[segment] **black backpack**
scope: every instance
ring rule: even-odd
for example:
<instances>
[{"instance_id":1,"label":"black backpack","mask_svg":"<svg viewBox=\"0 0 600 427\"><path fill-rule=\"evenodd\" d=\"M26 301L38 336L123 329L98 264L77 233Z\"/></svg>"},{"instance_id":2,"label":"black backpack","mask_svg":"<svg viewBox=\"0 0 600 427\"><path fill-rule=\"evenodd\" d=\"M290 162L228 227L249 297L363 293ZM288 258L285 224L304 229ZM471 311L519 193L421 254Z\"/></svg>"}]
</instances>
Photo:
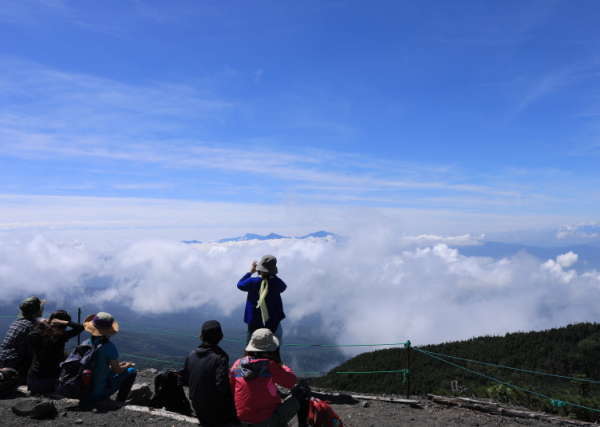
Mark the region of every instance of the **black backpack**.
<instances>
[{"instance_id":1,"label":"black backpack","mask_svg":"<svg viewBox=\"0 0 600 427\"><path fill-rule=\"evenodd\" d=\"M0 398L5 398L14 395L16 391L19 384L19 377L18 373L15 369L9 368L2 368L0 371Z\"/></svg>"},{"instance_id":2,"label":"black backpack","mask_svg":"<svg viewBox=\"0 0 600 427\"><path fill-rule=\"evenodd\" d=\"M192 413L189 401L180 383L180 376L175 370L169 370L159 373L155 378L154 382L155 388L155 393L150 406L156 408L164 408L169 411L175 412L186 415L191 415Z\"/></svg>"},{"instance_id":3,"label":"black backpack","mask_svg":"<svg viewBox=\"0 0 600 427\"><path fill-rule=\"evenodd\" d=\"M96 353L106 341L105 339L101 340L99 344L93 345L91 338L76 347L65 360L60 365L61 369L57 389L57 393L66 397L81 399L90 391L95 358Z\"/></svg>"}]
</instances>

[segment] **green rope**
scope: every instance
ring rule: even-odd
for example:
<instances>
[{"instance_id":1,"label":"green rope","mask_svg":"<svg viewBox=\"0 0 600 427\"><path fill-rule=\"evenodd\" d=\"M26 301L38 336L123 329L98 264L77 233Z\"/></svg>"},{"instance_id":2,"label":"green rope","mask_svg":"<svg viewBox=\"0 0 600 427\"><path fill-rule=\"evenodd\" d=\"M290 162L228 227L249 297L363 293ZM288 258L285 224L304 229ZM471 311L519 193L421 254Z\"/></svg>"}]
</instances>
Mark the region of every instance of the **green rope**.
<instances>
[{"instance_id":1,"label":"green rope","mask_svg":"<svg viewBox=\"0 0 600 427\"><path fill-rule=\"evenodd\" d=\"M491 367L513 370L514 371L531 374L566 379L574 381L585 382L595 384L600 384L600 381L591 379L581 378L572 377L532 370L517 368L512 367L504 365L485 362L444 354L421 349L420 351L423 352L436 355L442 357L453 359L481 365Z\"/></svg>"},{"instance_id":2,"label":"green rope","mask_svg":"<svg viewBox=\"0 0 600 427\"><path fill-rule=\"evenodd\" d=\"M395 373L408 374L410 370L406 369L402 369L398 370L389 370L367 371L337 371L334 373L339 374L369 374L390 373Z\"/></svg>"},{"instance_id":3,"label":"green rope","mask_svg":"<svg viewBox=\"0 0 600 427\"><path fill-rule=\"evenodd\" d=\"M350 347L367 347L390 346L388 347L397 346L403 346L410 345L410 340L405 342L389 343L361 344L311 344L289 343L282 344L282 347L314 348L327 348ZM147 328L145 332L138 329L137 331L129 333L168 335L192 337L192 334L172 331L151 331ZM223 341L228 342L246 344L246 339L223 338Z\"/></svg>"},{"instance_id":4,"label":"green rope","mask_svg":"<svg viewBox=\"0 0 600 427\"><path fill-rule=\"evenodd\" d=\"M449 365L466 371L470 373L487 379L506 386L513 389L526 393L550 402L550 404L554 406L559 404L562 406L570 406L595 412L600 412L600 409L593 408L567 401L558 400L542 393L527 389L485 374L479 372L454 363L444 359L432 353L418 348L413 348L415 350Z\"/></svg>"}]
</instances>

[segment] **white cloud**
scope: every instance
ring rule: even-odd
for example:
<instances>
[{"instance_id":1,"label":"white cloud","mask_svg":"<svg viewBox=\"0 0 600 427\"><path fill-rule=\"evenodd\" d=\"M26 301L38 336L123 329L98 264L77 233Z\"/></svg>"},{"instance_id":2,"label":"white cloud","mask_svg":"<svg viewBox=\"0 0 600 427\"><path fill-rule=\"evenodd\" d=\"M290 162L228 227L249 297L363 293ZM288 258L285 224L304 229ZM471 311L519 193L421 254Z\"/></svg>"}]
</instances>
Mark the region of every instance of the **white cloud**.
<instances>
[{"instance_id":1,"label":"white cloud","mask_svg":"<svg viewBox=\"0 0 600 427\"><path fill-rule=\"evenodd\" d=\"M539 329L579 321L598 321L600 310L595 302L600 296L600 273L593 270L580 273L570 268L578 256L573 253L563 254L555 260L541 260L525 254L497 260L480 257L468 257L442 243L403 241L401 237L382 229L355 234L346 244L316 239L301 240L293 239L188 245L172 241L152 239L101 246L78 242L60 242L41 236L26 240L11 240L7 234L0 241L0 281L3 291L0 296L3 302L42 292L49 299L61 301L67 298L86 302L88 306L106 301L119 301L142 313L170 312L207 305L220 309L226 316L241 307L245 297L234 285L253 260L266 253L274 254L279 258L280 276L289 284L283 298L288 316L285 327L292 328L297 320L316 314L322 319L322 330L340 342L395 342L409 338L418 344L519 330ZM93 289L83 298L83 290L91 285Z\"/></svg>"},{"instance_id":2,"label":"white cloud","mask_svg":"<svg viewBox=\"0 0 600 427\"><path fill-rule=\"evenodd\" d=\"M578 255L575 253L571 251L567 252L567 253L557 256L556 261L560 266L564 268L568 268L574 265L578 260Z\"/></svg>"},{"instance_id":3,"label":"white cloud","mask_svg":"<svg viewBox=\"0 0 600 427\"><path fill-rule=\"evenodd\" d=\"M559 239L563 240L572 238L586 240L590 240L600 238L600 223L596 222L586 222L588 223L568 224L563 226L557 231L556 236Z\"/></svg>"}]
</instances>

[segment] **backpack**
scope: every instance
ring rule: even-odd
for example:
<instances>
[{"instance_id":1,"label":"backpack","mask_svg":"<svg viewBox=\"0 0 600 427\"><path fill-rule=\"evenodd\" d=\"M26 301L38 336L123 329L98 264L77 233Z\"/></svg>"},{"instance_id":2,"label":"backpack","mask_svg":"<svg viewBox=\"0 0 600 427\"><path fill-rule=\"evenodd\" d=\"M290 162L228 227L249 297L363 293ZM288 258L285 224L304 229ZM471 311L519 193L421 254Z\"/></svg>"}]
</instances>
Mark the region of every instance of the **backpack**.
<instances>
[{"instance_id":1,"label":"backpack","mask_svg":"<svg viewBox=\"0 0 600 427\"><path fill-rule=\"evenodd\" d=\"M13 395L17 390L19 383L19 377L18 373L15 369L9 368L2 368L0 371L0 398L5 398Z\"/></svg>"},{"instance_id":2,"label":"backpack","mask_svg":"<svg viewBox=\"0 0 600 427\"><path fill-rule=\"evenodd\" d=\"M343 427L343 423L328 402L313 397L309 399L308 412L308 425L316 427Z\"/></svg>"},{"instance_id":3,"label":"backpack","mask_svg":"<svg viewBox=\"0 0 600 427\"><path fill-rule=\"evenodd\" d=\"M90 338L81 344L75 347L68 357L59 365L61 369L56 392L66 397L83 399L90 390L92 378L92 373L94 366L94 361L96 353L106 341L105 339L100 341L97 345L93 344Z\"/></svg>"},{"instance_id":4,"label":"backpack","mask_svg":"<svg viewBox=\"0 0 600 427\"><path fill-rule=\"evenodd\" d=\"M185 415L191 415L192 413L190 404L188 399L185 395L183 388L179 380L180 377L176 371L172 370L168 370L160 373L154 378L155 394L153 398L152 398L150 406L156 408L164 408L169 411L176 412Z\"/></svg>"}]
</instances>

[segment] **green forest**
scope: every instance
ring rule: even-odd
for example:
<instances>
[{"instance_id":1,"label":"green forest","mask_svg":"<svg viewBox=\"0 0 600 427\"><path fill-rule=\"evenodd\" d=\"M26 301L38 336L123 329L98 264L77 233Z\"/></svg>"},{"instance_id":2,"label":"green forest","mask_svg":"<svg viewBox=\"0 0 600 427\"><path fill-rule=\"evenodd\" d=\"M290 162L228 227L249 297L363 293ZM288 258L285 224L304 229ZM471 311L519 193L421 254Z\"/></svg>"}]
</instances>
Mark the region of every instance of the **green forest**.
<instances>
[{"instance_id":1,"label":"green forest","mask_svg":"<svg viewBox=\"0 0 600 427\"><path fill-rule=\"evenodd\" d=\"M466 370L443 362L419 351L423 350L481 362L575 378L600 380L600 323L580 323L538 332L510 333L503 336L484 336L462 341L450 342L407 349L395 348L363 353L338 366L322 377L310 380L315 386L355 392L394 394L405 394L409 383L411 395L424 395L428 393L485 398L590 421L600 419L600 383L578 381L574 379L553 377L478 364L457 359L443 358L455 365L463 366ZM396 370L406 369L411 364L408 382L402 373L360 374L340 374L336 372ZM597 412L564 403L569 402L592 408L599 408ZM475 371L488 377L481 377L470 371ZM494 377L505 384L494 381L488 378ZM542 394L547 397L541 397L535 393Z\"/></svg>"}]
</instances>

